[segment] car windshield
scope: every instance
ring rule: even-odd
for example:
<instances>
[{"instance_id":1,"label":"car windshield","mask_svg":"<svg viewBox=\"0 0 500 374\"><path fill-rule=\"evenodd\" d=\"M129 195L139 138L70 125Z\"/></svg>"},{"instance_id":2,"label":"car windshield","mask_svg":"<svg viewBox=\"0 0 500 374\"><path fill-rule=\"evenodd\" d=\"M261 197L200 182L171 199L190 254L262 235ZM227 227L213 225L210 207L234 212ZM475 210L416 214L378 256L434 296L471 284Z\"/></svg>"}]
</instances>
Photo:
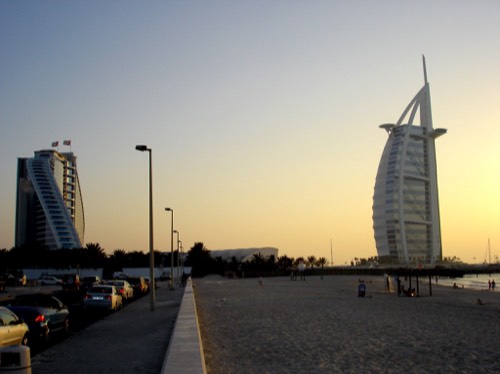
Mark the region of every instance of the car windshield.
<instances>
[{"instance_id":1,"label":"car windshield","mask_svg":"<svg viewBox=\"0 0 500 374\"><path fill-rule=\"evenodd\" d=\"M59 301L55 298L51 296L47 295L39 294L27 294L25 295L17 295L15 298L15 304L17 305L32 306L36 306L50 308L58 308L61 306Z\"/></svg>"}]
</instances>

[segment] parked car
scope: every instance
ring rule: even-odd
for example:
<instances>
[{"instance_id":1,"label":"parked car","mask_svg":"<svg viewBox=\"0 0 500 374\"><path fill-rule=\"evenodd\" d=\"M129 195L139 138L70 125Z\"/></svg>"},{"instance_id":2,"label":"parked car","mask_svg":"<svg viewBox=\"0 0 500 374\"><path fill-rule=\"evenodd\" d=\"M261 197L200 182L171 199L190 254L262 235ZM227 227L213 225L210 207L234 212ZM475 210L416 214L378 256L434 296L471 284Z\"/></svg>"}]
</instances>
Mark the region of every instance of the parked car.
<instances>
[{"instance_id":1,"label":"parked car","mask_svg":"<svg viewBox=\"0 0 500 374\"><path fill-rule=\"evenodd\" d=\"M83 305L84 309L107 309L115 311L122 307L122 297L118 292L115 286L111 285L98 285L90 288L85 295L83 301Z\"/></svg>"},{"instance_id":2,"label":"parked car","mask_svg":"<svg viewBox=\"0 0 500 374\"><path fill-rule=\"evenodd\" d=\"M130 277L129 276L129 275L123 272L114 272L113 275L113 279L119 279L124 280Z\"/></svg>"},{"instance_id":3,"label":"parked car","mask_svg":"<svg viewBox=\"0 0 500 374\"><path fill-rule=\"evenodd\" d=\"M17 296L9 302L8 308L21 318L28 325L31 339L37 343L46 344L49 340L53 338L56 333L69 333L69 309L60 300L53 296L48 294L25 294Z\"/></svg>"},{"instance_id":4,"label":"parked car","mask_svg":"<svg viewBox=\"0 0 500 374\"><path fill-rule=\"evenodd\" d=\"M26 323L13 312L8 309L4 307L0 307L0 347L4 347L16 345L29 345L29 329Z\"/></svg>"},{"instance_id":5,"label":"parked car","mask_svg":"<svg viewBox=\"0 0 500 374\"><path fill-rule=\"evenodd\" d=\"M132 299L134 295L134 290L128 281L124 280L110 280L112 281L107 281L106 284L110 285L114 285L124 300Z\"/></svg>"},{"instance_id":6,"label":"parked car","mask_svg":"<svg viewBox=\"0 0 500 374\"><path fill-rule=\"evenodd\" d=\"M83 289L89 289L90 287L98 285L102 283L101 279L99 276L95 275L93 276L87 276L82 278L80 284Z\"/></svg>"},{"instance_id":7,"label":"parked car","mask_svg":"<svg viewBox=\"0 0 500 374\"><path fill-rule=\"evenodd\" d=\"M16 270L12 273L8 272L4 272L0 274L0 292L4 292L6 287L15 287L24 286L26 283L27 279L23 272L18 270L16 272Z\"/></svg>"},{"instance_id":8,"label":"parked car","mask_svg":"<svg viewBox=\"0 0 500 374\"><path fill-rule=\"evenodd\" d=\"M151 288L151 278L149 277L144 277L144 279L146 283L148 290L152 289Z\"/></svg>"},{"instance_id":9,"label":"parked car","mask_svg":"<svg viewBox=\"0 0 500 374\"><path fill-rule=\"evenodd\" d=\"M38 283L43 286L48 285L63 285L63 281L60 279L53 276L42 275L38 280Z\"/></svg>"},{"instance_id":10,"label":"parked car","mask_svg":"<svg viewBox=\"0 0 500 374\"><path fill-rule=\"evenodd\" d=\"M127 280L133 288L134 290L134 296L138 297L143 295L147 293L148 291L148 286L144 278L142 277L131 277L127 279Z\"/></svg>"},{"instance_id":11,"label":"parked car","mask_svg":"<svg viewBox=\"0 0 500 374\"><path fill-rule=\"evenodd\" d=\"M0 274L0 292L4 292L8 282L8 275L6 274Z\"/></svg>"},{"instance_id":12,"label":"parked car","mask_svg":"<svg viewBox=\"0 0 500 374\"><path fill-rule=\"evenodd\" d=\"M63 291L79 291L80 289L80 278L78 274L66 274L62 276L63 286L62 284Z\"/></svg>"}]
</instances>

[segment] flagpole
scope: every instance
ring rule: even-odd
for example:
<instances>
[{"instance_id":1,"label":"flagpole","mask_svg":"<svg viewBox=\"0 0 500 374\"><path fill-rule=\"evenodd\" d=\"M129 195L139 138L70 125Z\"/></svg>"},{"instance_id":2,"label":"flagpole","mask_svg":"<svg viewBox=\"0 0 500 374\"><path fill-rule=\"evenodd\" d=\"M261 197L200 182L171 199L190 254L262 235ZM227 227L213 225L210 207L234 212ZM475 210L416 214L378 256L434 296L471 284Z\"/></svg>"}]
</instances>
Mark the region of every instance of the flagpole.
<instances>
[{"instance_id":1,"label":"flagpole","mask_svg":"<svg viewBox=\"0 0 500 374\"><path fill-rule=\"evenodd\" d=\"M70 154L72 151L72 144L71 139L69 140L64 140L63 143L64 146L69 146L70 150Z\"/></svg>"}]
</instances>

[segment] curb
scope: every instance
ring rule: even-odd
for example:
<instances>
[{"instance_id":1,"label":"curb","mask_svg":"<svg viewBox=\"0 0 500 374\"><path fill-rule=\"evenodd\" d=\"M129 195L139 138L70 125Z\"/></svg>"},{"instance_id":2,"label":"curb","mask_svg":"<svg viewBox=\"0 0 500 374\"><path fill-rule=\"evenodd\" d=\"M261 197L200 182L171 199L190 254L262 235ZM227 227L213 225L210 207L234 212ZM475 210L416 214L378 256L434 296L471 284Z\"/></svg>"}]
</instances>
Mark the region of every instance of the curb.
<instances>
[{"instance_id":1,"label":"curb","mask_svg":"<svg viewBox=\"0 0 500 374\"><path fill-rule=\"evenodd\" d=\"M199 329L198 320L196 312L195 302L191 279L189 279L186 285L180 308L171 339L162 368L161 374L173 373L194 374L207 374L203 352L201 336Z\"/></svg>"}]
</instances>

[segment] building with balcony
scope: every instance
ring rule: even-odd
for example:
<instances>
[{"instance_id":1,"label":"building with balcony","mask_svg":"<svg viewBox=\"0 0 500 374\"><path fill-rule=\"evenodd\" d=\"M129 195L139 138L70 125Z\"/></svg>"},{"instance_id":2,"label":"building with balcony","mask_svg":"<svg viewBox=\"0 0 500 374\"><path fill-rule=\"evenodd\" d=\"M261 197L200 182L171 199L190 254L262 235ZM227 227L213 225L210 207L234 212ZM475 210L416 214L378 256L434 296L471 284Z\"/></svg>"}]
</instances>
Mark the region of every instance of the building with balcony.
<instances>
[{"instance_id":1,"label":"building with balcony","mask_svg":"<svg viewBox=\"0 0 500 374\"><path fill-rule=\"evenodd\" d=\"M84 242L85 220L80 184L77 171L76 158L72 152L60 153L54 150L42 150L34 152L34 158L18 158L18 167L16 205L15 246L19 247L27 245L41 245L50 249L73 248L81 248Z\"/></svg>"}]
</instances>

